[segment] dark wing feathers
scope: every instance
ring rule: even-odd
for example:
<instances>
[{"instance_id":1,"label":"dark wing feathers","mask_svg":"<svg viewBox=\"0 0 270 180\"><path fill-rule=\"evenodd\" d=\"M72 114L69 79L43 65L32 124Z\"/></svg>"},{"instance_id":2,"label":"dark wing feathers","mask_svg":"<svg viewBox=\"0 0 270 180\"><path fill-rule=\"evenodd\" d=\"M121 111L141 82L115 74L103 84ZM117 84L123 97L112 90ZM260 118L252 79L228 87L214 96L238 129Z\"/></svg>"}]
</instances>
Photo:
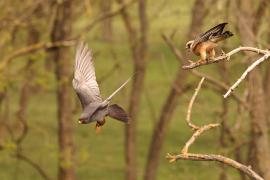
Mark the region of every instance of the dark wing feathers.
<instances>
[{"instance_id":1,"label":"dark wing feathers","mask_svg":"<svg viewBox=\"0 0 270 180\"><path fill-rule=\"evenodd\" d=\"M113 118L122 122L123 122L127 123L129 119L129 118L127 114L124 109L117 105L118 104L112 104L114 105L110 105L108 108L108 115Z\"/></svg>"},{"instance_id":2,"label":"dark wing feathers","mask_svg":"<svg viewBox=\"0 0 270 180\"><path fill-rule=\"evenodd\" d=\"M87 106L90 103L96 101L102 101L100 94L99 87L96 80L94 64L93 63L92 54L86 44L80 43L77 48L76 52L74 70L74 77L72 83L73 83L73 87L77 94L81 102L83 108Z\"/></svg>"},{"instance_id":3,"label":"dark wing feathers","mask_svg":"<svg viewBox=\"0 0 270 180\"><path fill-rule=\"evenodd\" d=\"M233 34L233 33L229 31L226 31L221 34L216 35L212 37L210 37L210 41L216 43L220 41L224 40L234 35Z\"/></svg>"},{"instance_id":4,"label":"dark wing feathers","mask_svg":"<svg viewBox=\"0 0 270 180\"><path fill-rule=\"evenodd\" d=\"M201 35L201 38L209 38L209 37L218 35L222 33L224 29L224 27L229 23L222 23L220 24L219 24L216 26L210 29Z\"/></svg>"},{"instance_id":5,"label":"dark wing feathers","mask_svg":"<svg viewBox=\"0 0 270 180\"><path fill-rule=\"evenodd\" d=\"M194 47L199 44L199 43L204 42L215 36L216 36L220 35L223 31L225 27L228 23L221 23L210 29L204 33L200 35L194 40L193 47Z\"/></svg>"}]
</instances>

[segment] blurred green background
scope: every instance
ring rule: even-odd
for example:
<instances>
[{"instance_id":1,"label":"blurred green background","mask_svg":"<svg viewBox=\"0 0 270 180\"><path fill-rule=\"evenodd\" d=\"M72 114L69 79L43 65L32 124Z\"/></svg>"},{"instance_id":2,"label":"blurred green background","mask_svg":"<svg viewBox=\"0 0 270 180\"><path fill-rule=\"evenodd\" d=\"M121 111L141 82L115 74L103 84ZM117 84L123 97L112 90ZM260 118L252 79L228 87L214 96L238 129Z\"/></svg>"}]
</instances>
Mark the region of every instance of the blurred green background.
<instances>
[{"instance_id":1,"label":"blurred green background","mask_svg":"<svg viewBox=\"0 0 270 180\"><path fill-rule=\"evenodd\" d=\"M149 20L149 28L148 37L149 43L146 70L146 76L138 118L137 136L137 156L138 178L142 179L144 172L150 143L155 123L160 115L161 109L167 97L177 71L182 66L161 37L161 33L169 34L175 31L174 41L178 48L189 58L195 58L184 49L191 21L192 10L195 0L172 0L168 1L160 0L148 0L147 13ZM57 118L57 100L55 91L56 87L54 71L48 71L44 66L49 59L46 51L41 51L17 58L9 64L5 74L1 75L1 88L8 91L8 106L6 101L1 102L1 113L8 116L1 115L2 122L9 123L15 133L20 130L16 114L19 107L19 93L24 81L24 76L27 59L31 58L34 63L33 69L34 73L30 83L34 87L31 94L27 111L27 119L29 131L22 144L22 152L40 165L52 179L56 179L58 163ZM125 178L124 125L116 121L109 119L99 135L94 132L94 124L82 125L77 123L81 108L76 95L72 90L72 97L73 121L75 141L75 163L77 179L117 180ZM93 51L97 78L100 83L101 95L105 98L119 86L132 72L133 63L125 29L120 14L111 18L113 26L113 36L111 41L103 41L100 23L82 37ZM185 179L189 180L204 179L219 179L220 165L215 162L203 162L181 161L170 163L165 159L166 153L179 153L184 144L192 134L191 130L186 124L185 120L188 103L200 78L189 75L187 82L190 88L180 99L176 110L170 123L163 148L157 175L158 180L165 180ZM0 152L0 180L31 179L43 179L29 164L17 159L14 155L16 145L8 134L0 136L3 148ZM215 93L211 89L203 87L194 105L192 116L194 123L201 125L214 122L220 122L220 114L222 110L222 97L220 93ZM202 32L221 22L229 21L229 29L236 35L221 46L225 51L239 46L240 44L234 24L236 20L233 15L226 16L227 9L225 5L226 1L219 0L211 7L210 11L203 24ZM224 149L219 146L220 132L217 128L207 132L197 139L189 151L199 153L214 153L232 155L228 152L231 148ZM12 34L7 26L0 29L1 40L0 55L2 59L11 52L25 45L27 38L23 24ZM102 13L99 8L99 0L76 1L75 12L83 11L86 15L74 17L73 34L78 34L82 28L98 15ZM24 3L16 0L11 2L3 0L0 4L4 8L0 14L0 18L12 13L18 16L26 14L26 8L35 2L30 0ZM241 60L240 56L236 55L228 64L231 83L238 78L246 67ZM127 87L116 96L113 101L123 105L127 110L131 86L131 82ZM201 67L200 71L223 81L223 77L217 69L218 64ZM231 99L229 103L230 109L228 123L234 123L238 116L237 104ZM46 21L35 18L32 23L42 32L46 33ZM135 21L131 23L137 24L137 3L127 8ZM238 172L232 169L228 170L229 179L240 179ZM72 63L75 56L75 46L71 46L70 51ZM240 93L244 92L245 82L236 90ZM49 42L45 34L41 39L42 42ZM117 3L113 2L112 8L118 7ZM266 44L266 40L262 40L261 45ZM243 134L243 140L247 138L247 134ZM87 9L85 4L89 5L91 9ZM266 29L263 24L262 32ZM242 118L247 118L245 113Z\"/></svg>"}]
</instances>

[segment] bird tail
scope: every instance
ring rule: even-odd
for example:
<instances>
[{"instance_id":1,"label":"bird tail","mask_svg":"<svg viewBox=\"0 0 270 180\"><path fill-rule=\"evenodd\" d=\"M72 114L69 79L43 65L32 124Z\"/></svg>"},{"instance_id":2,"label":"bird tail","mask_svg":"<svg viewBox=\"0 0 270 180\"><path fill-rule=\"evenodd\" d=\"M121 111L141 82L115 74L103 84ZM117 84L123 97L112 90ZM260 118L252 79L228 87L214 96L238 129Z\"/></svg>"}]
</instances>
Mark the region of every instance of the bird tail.
<instances>
[{"instance_id":1,"label":"bird tail","mask_svg":"<svg viewBox=\"0 0 270 180\"><path fill-rule=\"evenodd\" d=\"M225 31L224 34L223 32L221 36L225 39L226 39L234 35L233 33L229 31Z\"/></svg>"},{"instance_id":2,"label":"bird tail","mask_svg":"<svg viewBox=\"0 0 270 180\"><path fill-rule=\"evenodd\" d=\"M229 31L227 31L223 32L223 33L218 35L214 37L213 36L213 40L212 38L211 41L218 42L226 39L229 38L234 35L233 33Z\"/></svg>"},{"instance_id":3,"label":"bird tail","mask_svg":"<svg viewBox=\"0 0 270 180\"><path fill-rule=\"evenodd\" d=\"M112 104L114 105L110 105L108 108L108 114L110 117L125 123L128 123L129 119L128 115L127 114L124 109L117 105L118 104Z\"/></svg>"}]
</instances>

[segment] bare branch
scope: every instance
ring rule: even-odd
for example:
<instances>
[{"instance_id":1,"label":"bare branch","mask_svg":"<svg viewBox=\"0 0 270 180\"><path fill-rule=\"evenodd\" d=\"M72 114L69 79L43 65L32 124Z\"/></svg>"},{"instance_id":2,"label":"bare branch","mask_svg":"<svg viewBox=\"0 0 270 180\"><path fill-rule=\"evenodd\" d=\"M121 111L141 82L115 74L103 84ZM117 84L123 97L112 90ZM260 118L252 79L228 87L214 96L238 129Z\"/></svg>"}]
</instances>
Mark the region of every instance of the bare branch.
<instances>
[{"instance_id":1,"label":"bare branch","mask_svg":"<svg viewBox=\"0 0 270 180\"><path fill-rule=\"evenodd\" d=\"M201 89L201 86L205 78L203 76L197 87L195 90L195 91L192 97L188 106L187 115L186 119L188 126L192 128L194 130L200 129L199 128L199 127L195 125L191 122L191 113L193 105L194 102L200 89Z\"/></svg>"},{"instance_id":2,"label":"bare branch","mask_svg":"<svg viewBox=\"0 0 270 180\"><path fill-rule=\"evenodd\" d=\"M17 57L29 54L37 51L44 50L52 48L61 47L73 46L74 45L76 41L74 40L66 40L64 41L59 41L44 43L39 43L24 47L20 49L15 51L9 55L5 57L4 58L0 64L0 71L2 71L8 64L13 59Z\"/></svg>"},{"instance_id":3,"label":"bare branch","mask_svg":"<svg viewBox=\"0 0 270 180\"><path fill-rule=\"evenodd\" d=\"M30 165L35 169L37 170L39 174L44 178L42 179L48 180L52 179L50 178L49 177L46 173L37 163L33 161L29 158L20 152L17 152L16 156L17 158L22 160L24 161Z\"/></svg>"},{"instance_id":4,"label":"bare branch","mask_svg":"<svg viewBox=\"0 0 270 180\"><path fill-rule=\"evenodd\" d=\"M240 47L233 50L226 54L220 55L222 56L217 57L214 59L209 60L205 62L196 62L188 61L191 62L189 65L186 65L182 66L182 69L192 69L201 66L210 64L219 62L225 60L230 60L230 57L235 54L241 51L249 51L264 55L269 53L268 50L262 50L257 48L251 47Z\"/></svg>"},{"instance_id":5,"label":"bare branch","mask_svg":"<svg viewBox=\"0 0 270 180\"><path fill-rule=\"evenodd\" d=\"M190 139L186 142L184 147L181 151L182 154L188 154L189 147L191 146L200 135L206 131L219 126L219 124L207 124L209 125L205 125L201 127L198 127L198 128L193 134Z\"/></svg>"},{"instance_id":6,"label":"bare branch","mask_svg":"<svg viewBox=\"0 0 270 180\"><path fill-rule=\"evenodd\" d=\"M218 57L212 60L204 62L197 62L193 63L193 62L188 65L182 66L183 69L192 69L200 66L218 62L222 60L229 60L231 56L241 51L248 51L257 53L262 55L264 56L257 60L251 65L250 65L242 75L229 89L223 97L226 98L232 93L232 92L240 83L247 75L250 71L251 71L261 63L268 59L270 55L270 51L268 50L264 50L252 47L240 47L233 50L228 53Z\"/></svg>"},{"instance_id":7,"label":"bare branch","mask_svg":"<svg viewBox=\"0 0 270 180\"><path fill-rule=\"evenodd\" d=\"M251 178L257 180L263 180L263 178L261 177L248 166L246 166L234 160L224 156L213 154L198 154L190 153L188 152L190 147L200 135L208 130L209 130L218 126L220 125L218 124L209 124L199 127L191 123L190 116L193 104L197 95L204 80L204 78L202 78L195 91L192 97L188 107L187 117L187 121L190 128L195 129L195 131L191 137L185 144L180 154L176 155L167 154L166 158L170 161L168 162L174 162L180 159L184 160L201 161L216 161L232 167L239 170Z\"/></svg>"},{"instance_id":8,"label":"bare branch","mask_svg":"<svg viewBox=\"0 0 270 180\"><path fill-rule=\"evenodd\" d=\"M207 83L210 83L214 85L218 88L219 88L219 91L222 91L222 94L224 90L228 91L230 88L229 86L216 79L215 79L212 77L204 73L202 73L193 69L192 68L191 73L194 75L198 77L203 77L205 78ZM233 93L232 96L236 102L237 102L241 105L247 110L249 110L249 107L247 103L244 99L237 95L238 94Z\"/></svg>"},{"instance_id":9,"label":"bare branch","mask_svg":"<svg viewBox=\"0 0 270 180\"><path fill-rule=\"evenodd\" d=\"M223 97L226 98L230 95L233 91L241 82L241 80L242 82L250 71L251 71L257 66L261 63L268 59L270 55L270 51L267 51L267 54L266 54L262 57L254 62L254 63L250 65L242 75L230 88Z\"/></svg>"},{"instance_id":10,"label":"bare branch","mask_svg":"<svg viewBox=\"0 0 270 180\"><path fill-rule=\"evenodd\" d=\"M162 37L164 40L174 53L178 59L183 61L185 59L183 55L178 49L176 46L169 37L166 36L168 35L162 34Z\"/></svg>"},{"instance_id":11,"label":"bare branch","mask_svg":"<svg viewBox=\"0 0 270 180\"><path fill-rule=\"evenodd\" d=\"M202 84L203 83L205 78L203 76L197 87L189 103L188 107L186 120L188 125L192 130L196 130L193 134L191 138L187 141L184 147L181 152L184 154L188 153L188 150L191 145L192 144L193 144L197 137L201 135L204 132L215 127L219 126L219 124L211 124L200 127L195 125L191 122L191 115L193 104L201 88Z\"/></svg>"},{"instance_id":12,"label":"bare branch","mask_svg":"<svg viewBox=\"0 0 270 180\"><path fill-rule=\"evenodd\" d=\"M246 166L232 159L225 157L221 155L211 154L200 154L186 153L188 154L183 154L175 155L167 154L166 158L173 162L181 159L182 160L202 161L216 161L230 166L239 170L244 173L252 179L259 180L265 180L257 174L257 173L252 170L250 166Z\"/></svg>"},{"instance_id":13,"label":"bare branch","mask_svg":"<svg viewBox=\"0 0 270 180\"><path fill-rule=\"evenodd\" d=\"M192 68L191 73L194 75L202 78L203 77L209 82L224 90L228 91L230 87L227 85L223 83L222 83L218 80L203 73L197 71L193 69ZM180 50L179 50L169 37L168 37L164 34L162 34L162 37L167 44L171 49L179 61L184 61L184 57ZM236 101L237 102L244 106L246 109L250 109L249 108L247 104L242 98L235 94L232 94L232 96Z\"/></svg>"},{"instance_id":14,"label":"bare branch","mask_svg":"<svg viewBox=\"0 0 270 180\"><path fill-rule=\"evenodd\" d=\"M121 13L123 10L124 9L131 5L138 0L130 0L129 2L121 4L118 8L109 12L107 12L99 16L95 19L81 31L79 35L78 35L73 39L81 39L83 35L93 29L95 26L96 25L101 22L107 19L115 16Z\"/></svg>"}]
</instances>

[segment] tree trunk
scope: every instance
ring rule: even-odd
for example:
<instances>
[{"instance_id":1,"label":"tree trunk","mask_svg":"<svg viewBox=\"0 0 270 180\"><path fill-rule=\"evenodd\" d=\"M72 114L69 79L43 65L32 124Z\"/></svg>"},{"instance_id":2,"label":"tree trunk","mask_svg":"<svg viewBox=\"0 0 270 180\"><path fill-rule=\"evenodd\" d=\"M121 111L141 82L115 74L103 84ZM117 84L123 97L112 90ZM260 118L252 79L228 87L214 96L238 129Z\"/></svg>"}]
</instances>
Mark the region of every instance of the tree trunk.
<instances>
[{"instance_id":1,"label":"tree trunk","mask_svg":"<svg viewBox=\"0 0 270 180\"><path fill-rule=\"evenodd\" d=\"M135 29L134 24L130 23L132 22L130 15L124 8L121 13L128 35L130 47L132 55L134 67L134 78L130 97L129 110L129 114L131 118L131 123L127 125L125 131L126 137L125 141L126 151L126 160L127 164L126 179L129 180L137 180L136 155L136 126L137 116L139 112L140 101L142 93L144 81L146 65L146 58L148 46L147 43L148 19L146 14L147 0L139 0L138 11L140 28L139 32ZM124 4L124 0L118 0L119 4Z\"/></svg>"},{"instance_id":2,"label":"tree trunk","mask_svg":"<svg viewBox=\"0 0 270 180\"><path fill-rule=\"evenodd\" d=\"M256 172L266 179L270 179L270 155L269 142L267 120L267 115L265 97L263 86L263 82L262 73L259 68L255 68L254 70L250 72L248 80L249 106L251 107L250 112L251 120L250 149L249 157L251 165ZM253 18L252 9L252 3L250 0L245 2L241 1L240 2L241 13L238 16L239 21L238 26L242 43L245 46L256 46L257 44L256 40L257 32L254 30L258 29L253 27L260 25L255 21L259 20L257 18ZM257 56L253 56L249 54L247 54L250 58L249 63L253 62ZM248 6L251 9L247 9Z\"/></svg>"},{"instance_id":3,"label":"tree trunk","mask_svg":"<svg viewBox=\"0 0 270 180\"><path fill-rule=\"evenodd\" d=\"M28 61L25 68L25 78L21 89L20 96L19 104L19 108L17 112L17 116L21 124L22 128L22 134L18 137L17 141L19 147L27 134L28 130L27 117L26 115L29 101L29 99L31 96L31 83L33 79L34 75L33 67L34 63L32 58L30 57L28 60ZM28 28L28 40L27 44L30 45L32 45L38 43L40 35L40 34L36 28L31 25Z\"/></svg>"},{"instance_id":4,"label":"tree trunk","mask_svg":"<svg viewBox=\"0 0 270 180\"><path fill-rule=\"evenodd\" d=\"M222 99L222 110L220 114L221 127L220 128L220 138L219 140L221 148L224 149L228 148L227 138L228 134L227 135L226 129L230 128L227 123L229 108L228 110L229 105L227 100L223 98ZM228 84L229 84L229 78L228 80L229 75L228 72L228 68L226 64L224 63L223 63L218 66L219 70L219 74L223 77L220 78L223 78L225 83ZM221 167L221 171L219 175L219 180L228 180L227 170L227 166L223 164L221 164L220 167Z\"/></svg>"},{"instance_id":5,"label":"tree trunk","mask_svg":"<svg viewBox=\"0 0 270 180\"><path fill-rule=\"evenodd\" d=\"M177 106L179 96L183 94L184 83L187 76L187 73L180 68L179 68L169 94L162 108L158 123L155 126L149 151L147 163L144 176L144 180L154 180L156 177L157 169L159 164L160 156L165 137L169 123L172 117L173 113ZM188 34L189 39L194 38L201 29L203 22L203 20L207 13L206 6L206 1L196 0L193 8L192 15L192 19L190 27L189 36Z\"/></svg>"},{"instance_id":6,"label":"tree trunk","mask_svg":"<svg viewBox=\"0 0 270 180\"><path fill-rule=\"evenodd\" d=\"M102 32L101 36L104 41L112 41L113 39L113 29L112 18L109 18L105 20L101 23L101 34ZM106 13L111 11L112 6L112 2L114 1L111 0L101 0L100 3L100 8L102 12L102 13Z\"/></svg>"},{"instance_id":7,"label":"tree trunk","mask_svg":"<svg viewBox=\"0 0 270 180\"><path fill-rule=\"evenodd\" d=\"M264 91L266 94L266 99L267 107L270 107L270 64L266 65L268 66L266 72L264 80ZM267 109L268 124L268 128L270 128L270 108ZM266 48L270 49L270 30L269 28L267 33L268 35L268 40L267 38L268 43L268 47ZM270 13L268 13L268 18L270 18ZM268 26L270 26L270 22L268 20ZM270 7L270 3L269 2L268 7Z\"/></svg>"},{"instance_id":8,"label":"tree trunk","mask_svg":"<svg viewBox=\"0 0 270 180\"><path fill-rule=\"evenodd\" d=\"M70 89L71 85L70 78L71 73L70 72L71 65L70 60L70 56L66 48L54 48L51 54L56 64L56 68L55 72L57 81L57 92L58 114L58 132L59 154L58 179L61 180L71 180L75 179L74 160L74 149L73 134L72 113L70 103L71 105L71 96ZM51 41L57 41L64 40L71 37L71 32L72 28L71 24L72 12L72 0L64 0L60 1L54 1L57 8L56 16L51 34Z\"/></svg>"}]
</instances>

